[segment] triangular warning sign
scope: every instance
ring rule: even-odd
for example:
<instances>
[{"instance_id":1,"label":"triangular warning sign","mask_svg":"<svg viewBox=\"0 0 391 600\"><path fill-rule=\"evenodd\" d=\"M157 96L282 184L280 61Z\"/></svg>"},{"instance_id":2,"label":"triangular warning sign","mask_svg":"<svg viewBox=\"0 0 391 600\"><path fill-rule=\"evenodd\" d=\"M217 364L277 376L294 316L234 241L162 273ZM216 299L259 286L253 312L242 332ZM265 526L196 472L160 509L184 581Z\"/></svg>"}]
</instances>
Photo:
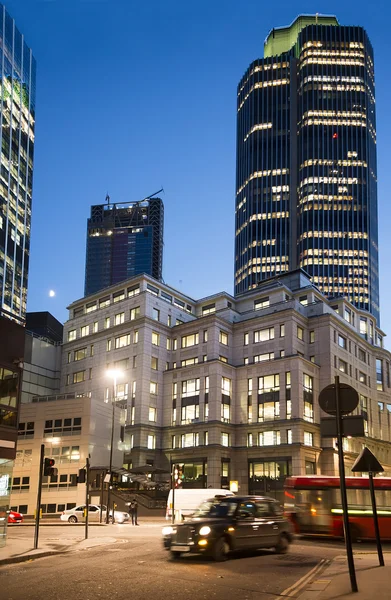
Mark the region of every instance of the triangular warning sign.
<instances>
[{"instance_id":1,"label":"triangular warning sign","mask_svg":"<svg viewBox=\"0 0 391 600\"><path fill-rule=\"evenodd\" d=\"M382 466L372 452L365 446L357 458L351 470L353 472L366 472L379 473L384 471Z\"/></svg>"}]
</instances>

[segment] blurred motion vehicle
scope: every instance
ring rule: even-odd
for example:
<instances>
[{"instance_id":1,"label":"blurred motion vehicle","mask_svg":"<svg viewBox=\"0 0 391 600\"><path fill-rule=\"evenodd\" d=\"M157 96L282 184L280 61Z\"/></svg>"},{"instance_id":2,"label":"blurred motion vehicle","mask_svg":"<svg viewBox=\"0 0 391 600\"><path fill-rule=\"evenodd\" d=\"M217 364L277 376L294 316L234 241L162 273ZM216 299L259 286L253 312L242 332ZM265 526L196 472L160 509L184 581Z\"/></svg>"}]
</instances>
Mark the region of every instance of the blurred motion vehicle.
<instances>
[{"instance_id":1,"label":"blurred motion vehicle","mask_svg":"<svg viewBox=\"0 0 391 600\"><path fill-rule=\"evenodd\" d=\"M267 497L249 496L229 496L225 497L215 497L203 502L189 519L185 523L177 524L163 528L163 547L169 551L173 559L179 558L183 554L192 553L203 554L212 558L216 561L225 561L231 552L252 549L273 548L279 553L286 553L293 538L292 531L292 524L286 519L282 508L276 500Z\"/></svg>"},{"instance_id":2,"label":"blurred motion vehicle","mask_svg":"<svg viewBox=\"0 0 391 600\"><path fill-rule=\"evenodd\" d=\"M24 519L24 518L22 514L12 510L11 509L8 513L8 522L9 524L14 523L22 523Z\"/></svg>"},{"instance_id":3,"label":"blurred motion vehicle","mask_svg":"<svg viewBox=\"0 0 391 600\"><path fill-rule=\"evenodd\" d=\"M287 516L292 522L296 533L304 535L326 535L332 537L343 537L343 512L340 491L340 478L333 476L310 476L287 477L284 488L284 506ZM375 536L372 506L371 502L368 477L346 477L349 520L352 540L356 541L361 539L374 540ZM391 478L383 477L374 477L374 483L380 534L383 539L391 539Z\"/></svg>"}]
</instances>

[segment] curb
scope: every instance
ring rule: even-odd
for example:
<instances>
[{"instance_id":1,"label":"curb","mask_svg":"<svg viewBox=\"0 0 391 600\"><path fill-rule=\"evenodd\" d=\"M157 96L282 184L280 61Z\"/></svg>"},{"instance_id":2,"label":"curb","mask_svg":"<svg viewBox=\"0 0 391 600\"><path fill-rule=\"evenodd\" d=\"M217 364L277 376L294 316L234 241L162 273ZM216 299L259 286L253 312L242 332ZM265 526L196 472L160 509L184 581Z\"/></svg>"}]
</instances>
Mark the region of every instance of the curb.
<instances>
[{"instance_id":1,"label":"curb","mask_svg":"<svg viewBox=\"0 0 391 600\"><path fill-rule=\"evenodd\" d=\"M280 596L290 598L295 597L297 593L301 591L307 587L314 577L316 577L322 572L329 566L331 561L327 559L321 559L320 562L301 578L280 594Z\"/></svg>"},{"instance_id":2,"label":"curb","mask_svg":"<svg viewBox=\"0 0 391 600\"><path fill-rule=\"evenodd\" d=\"M67 553L67 549L66 551L58 550L60 551L43 551L37 554L33 555L29 554L23 555L19 555L3 559L0 559L0 567L5 565L25 562L36 559L61 554Z\"/></svg>"}]
</instances>

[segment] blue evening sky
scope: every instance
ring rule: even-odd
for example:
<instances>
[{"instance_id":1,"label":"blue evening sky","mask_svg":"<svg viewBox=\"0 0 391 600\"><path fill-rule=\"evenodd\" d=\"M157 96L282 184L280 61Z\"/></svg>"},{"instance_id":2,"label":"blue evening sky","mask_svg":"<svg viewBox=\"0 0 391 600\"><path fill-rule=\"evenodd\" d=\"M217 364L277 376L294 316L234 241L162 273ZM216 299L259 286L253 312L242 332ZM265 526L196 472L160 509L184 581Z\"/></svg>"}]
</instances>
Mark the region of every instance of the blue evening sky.
<instances>
[{"instance_id":1,"label":"blue evening sky","mask_svg":"<svg viewBox=\"0 0 391 600\"><path fill-rule=\"evenodd\" d=\"M91 204L104 203L107 191L114 203L141 199L163 187L165 211L164 281L195 299L224 290L233 293L236 103L236 85L251 61L262 56L264 39L272 27L288 25L300 13L336 14L341 24L362 26L366 28L375 50L377 109L379 198L379 231L382 328L391 335L391 312L388 308L391 286L388 265L391 253L389 190L391 186L390 149L390 35L391 3L387 0L290 1L267 2L260 0L200 0L193 2L174 0L7 0L6 5L37 59L36 149L35 154L32 229L28 306L29 311L50 310L61 322L67 319L66 305L83 296L84 284L86 223ZM50 289L56 290L56 297L49 298Z\"/></svg>"}]
</instances>

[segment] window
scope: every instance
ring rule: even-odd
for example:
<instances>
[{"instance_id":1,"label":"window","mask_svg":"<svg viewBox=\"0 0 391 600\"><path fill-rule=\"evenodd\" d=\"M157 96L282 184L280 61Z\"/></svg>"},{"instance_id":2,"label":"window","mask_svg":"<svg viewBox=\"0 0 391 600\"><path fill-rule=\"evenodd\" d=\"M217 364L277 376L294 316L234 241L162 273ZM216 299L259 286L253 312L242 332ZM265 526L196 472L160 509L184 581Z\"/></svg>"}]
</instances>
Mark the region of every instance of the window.
<instances>
[{"instance_id":1,"label":"window","mask_svg":"<svg viewBox=\"0 0 391 600\"><path fill-rule=\"evenodd\" d=\"M74 361L78 361L83 359L87 357L87 347L76 350L75 349L74 356Z\"/></svg>"},{"instance_id":2,"label":"window","mask_svg":"<svg viewBox=\"0 0 391 600\"><path fill-rule=\"evenodd\" d=\"M113 303L118 302L124 299L125 299L125 291L123 290L120 291L113 294Z\"/></svg>"},{"instance_id":3,"label":"window","mask_svg":"<svg viewBox=\"0 0 391 600\"><path fill-rule=\"evenodd\" d=\"M208 431L205 431L204 434L204 445L208 445Z\"/></svg>"},{"instance_id":4,"label":"window","mask_svg":"<svg viewBox=\"0 0 391 600\"><path fill-rule=\"evenodd\" d=\"M351 310L345 307L344 310L344 318L348 323L353 324L352 315L352 314Z\"/></svg>"},{"instance_id":5,"label":"window","mask_svg":"<svg viewBox=\"0 0 391 600\"><path fill-rule=\"evenodd\" d=\"M157 382L150 382L150 394L155 395L157 395L158 391L158 386Z\"/></svg>"},{"instance_id":6,"label":"window","mask_svg":"<svg viewBox=\"0 0 391 600\"><path fill-rule=\"evenodd\" d=\"M338 359L338 367L339 371L340 371L347 374L348 372L348 366L346 362L341 359Z\"/></svg>"},{"instance_id":7,"label":"window","mask_svg":"<svg viewBox=\"0 0 391 600\"><path fill-rule=\"evenodd\" d=\"M73 381L74 385L76 383L84 382L86 378L86 371L84 370L82 371L81 371L73 373Z\"/></svg>"},{"instance_id":8,"label":"window","mask_svg":"<svg viewBox=\"0 0 391 600\"><path fill-rule=\"evenodd\" d=\"M151 357L151 369L156 370L158 370L158 358L154 357Z\"/></svg>"},{"instance_id":9,"label":"window","mask_svg":"<svg viewBox=\"0 0 391 600\"><path fill-rule=\"evenodd\" d=\"M156 436L151 434L150 433L147 437L147 448L150 449L155 449L156 445Z\"/></svg>"},{"instance_id":10,"label":"window","mask_svg":"<svg viewBox=\"0 0 391 600\"><path fill-rule=\"evenodd\" d=\"M279 382L279 374L270 375L258 377L258 394L273 392L279 392L280 387Z\"/></svg>"},{"instance_id":11,"label":"window","mask_svg":"<svg viewBox=\"0 0 391 600\"><path fill-rule=\"evenodd\" d=\"M347 339L341 335L339 333L338 335L338 345L342 348L346 350L347 348Z\"/></svg>"},{"instance_id":12,"label":"window","mask_svg":"<svg viewBox=\"0 0 391 600\"><path fill-rule=\"evenodd\" d=\"M196 379L191 379L183 381L182 382L182 392L181 394L182 398L189 397L196 395L199 395L200 389L200 379L198 378Z\"/></svg>"},{"instance_id":13,"label":"window","mask_svg":"<svg viewBox=\"0 0 391 600\"><path fill-rule=\"evenodd\" d=\"M35 437L34 436L34 422L23 422L18 424L18 436L26 439Z\"/></svg>"},{"instance_id":14,"label":"window","mask_svg":"<svg viewBox=\"0 0 391 600\"><path fill-rule=\"evenodd\" d=\"M135 369L137 365L137 355L134 355L133 358L133 369Z\"/></svg>"},{"instance_id":15,"label":"window","mask_svg":"<svg viewBox=\"0 0 391 600\"><path fill-rule=\"evenodd\" d=\"M125 314L126 313L122 312L117 314L116 313L114 323L115 325L119 325L123 323L124 323L125 319Z\"/></svg>"},{"instance_id":16,"label":"window","mask_svg":"<svg viewBox=\"0 0 391 600\"><path fill-rule=\"evenodd\" d=\"M279 401L272 401L270 402L266 401L258 403L258 421L261 422L278 419L280 415L280 405Z\"/></svg>"},{"instance_id":17,"label":"window","mask_svg":"<svg viewBox=\"0 0 391 600\"><path fill-rule=\"evenodd\" d=\"M382 360L380 359L376 359L376 380L377 390L380 391L384 391L383 376L383 367Z\"/></svg>"},{"instance_id":18,"label":"window","mask_svg":"<svg viewBox=\"0 0 391 600\"><path fill-rule=\"evenodd\" d=\"M304 373L303 376L303 388L304 410L304 419L309 422L314 422L313 401L313 377L308 375Z\"/></svg>"},{"instance_id":19,"label":"window","mask_svg":"<svg viewBox=\"0 0 391 600\"><path fill-rule=\"evenodd\" d=\"M360 317L360 334L363 335L367 340L367 319L363 317Z\"/></svg>"},{"instance_id":20,"label":"window","mask_svg":"<svg viewBox=\"0 0 391 600\"><path fill-rule=\"evenodd\" d=\"M81 435L81 417L74 417L73 419L69 418L50 420L45 421L44 432L44 437L56 437L60 435L63 436Z\"/></svg>"},{"instance_id":21,"label":"window","mask_svg":"<svg viewBox=\"0 0 391 600\"><path fill-rule=\"evenodd\" d=\"M306 432L305 430L304 435L304 445L309 446L313 446L313 433L311 432Z\"/></svg>"},{"instance_id":22,"label":"window","mask_svg":"<svg viewBox=\"0 0 391 600\"><path fill-rule=\"evenodd\" d=\"M186 336L182 336L181 341L181 347L184 348L191 347L198 344L199 342L199 335L200 334L196 333L195 334L191 334Z\"/></svg>"},{"instance_id":23,"label":"window","mask_svg":"<svg viewBox=\"0 0 391 600\"><path fill-rule=\"evenodd\" d=\"M15 492L20 492L24 490L26 491L30 489L30 477L13 477L12 484L12 491Z\"/></svg>"},{"instance_id":24,"label":"window","mask_svg":"<svg viewBox=\"0 0 391 600\"><path fill-rule=\"evenodd\" d=\"M94 356L94 344L91 344L90 349L90 355L91 357Z\"/></svg>"},{"instance_id":25,"label":"window","mask_svg":"<svg viewBox=\"0 0 391 600\"><path fill-rule=\"evenodd\" d=\"M110 305L110 296L106 296L106 297L100 299L99 302L99 308L101 309Z\"/></svg>"},{"instance_id":26,"label":"window","mask_svg":"<svg viewBox=\"0 0 391 600\"><path fill-rule=\"evenodd\" d=\"M199 408L198 399L194 399L190 400L191 404L188 404L186 399L182 399L181 414L181 424L186 424L200 421L199 420Z\"/></svg>"},{"instance_id":27,"label":"window","mask_svg":"<svg viewBox=\"0 0 391 600\"><path fill-rule=\"evenodd\" d=\"M205 316L210 314L215 313L216 309L214 302L213 304L209 304L202 307L202 316Z\"/></svg>"},{"instance_id":28,"label":"window","mask_svg":"<svg viewBox=\"0 0 391 600\"><path fill-rule=\"evenodd\" d=\"M152 315L152 316L155 321L159 321L160 319L160 310L153 308Z\"/></svg>"},{"instance_id":29,"label":"window","mask_svg":"<svg viewBox=\"0 0 391 600\"><path fill-rule=\"evenodd\" d=\"M172 317L173 316L169 315L167 317L167 324L170 328L172 324Z\"/></svg>"},{"instance_id":30,"label":"window","mask_svg":"<svg viewBox=\"0 0 391 600\"><path fill-rule=\"evenodd\" d=\"M128 383L117 383L116 388L116 400L127 400L128 398Z\"/></svg>"},{"instance_id":31,"label":"window","mask_svg":"<svg viewBox=\"0 0 391 600\"><path fill-rule=\"evenodd\" d=\"M289 429L287 431L287 442L288 444L292 444L292 431L293 430Z\"/></svg>"},{"instance_id":32,"label":"window","mask_svg":"<svg viewBox=\"0 0 391 600\"><path fill-rule=\"evenodd\" d=\"M159 294L159 289L155 287L150 284L147 284L147 291L156 296L160 295Z\"/></svg>"},{"instance_id":33,"label":"window","mask_svg":"<svg viewBox=\"0 0 391 600\"><path fill-rule=\"evenodd\" d=\"M315 341L315 331L313 330L312 329L309 333L309 343L314 343Z\"/></svg>"},{"instance_id":34,"label":"window","mask_svg":"<svg viewBox=\"0 0 391 600\"><path fill-rule=\"evenodd\" d=\"M221 445L225 447L229 447L230 445L230 434L228 433L222 432L221 435Z\"/></svg>"},{"instance_id":35,"label":"window","mask_svg":"<svg viewBox=\"0 0 391 600\"><path fill-rule=\"evenodd\" d=\"M139 294L140 292L140 286L138 285L127 288L127 292L128 298Z\"/></svg>"},{"instance_id":36,"label":"window","mask_svg":"<svg viewBox=\"0 0 391 600\"><path fill-rule=\"evenodd\" d=\"M199 433L187 433L181 435L181 447L184 448L188 447L199 446Z\"/></svg>"},{"instance_id":37,"label":"window","mask_svg":"<svg viewBox=\"0 0 391 600\"><path fill-rule=\"evenodd\" d=\"M274 352L270 352L272 353L267 353L259 355L255 355L254 357L254 361L255 363L267 361L275 359L274 358Z\"/></svg>"},{"instance_id":38,"label":"window","mask_svg":"<svg viewBox=\"0 0 391 600\"><path fill-rule=\"evenodd\" d=\"M359 374L359 379L360 383L367 384L367 375L364 373L360 371Z\"/></svg>"},{"instance_id":39,"label":"window","mask_svg":"<svg viewBox=\"0 0 391 600\"><path fill-rule=\"evenodd\" d=\"M304 331L302 327L298 326L297 327L297 337L299 340L303 340L304 338Z\"/></svg>"},{"instance_id":40,"label":"window","mask_svg":"<svg viewBox=\"0 0 391 600\"><path fill-rule=\"evenodd\" d=\"M231 392L231 379L224 377L222 377L221 380L221 386L222 394L224 394L230 396Z\"/></svg>"},{"instance_id":41,"label":"window","mask_svg":"<svg viewBox=\"0 0 391 600\"><path fill-rule=\"evenodd\" d=\"M249 333L247 332L245 333L244 334L244 344L245 346L249 344Z\"/></svg>"},{"instance_id":42,"label":"window","mask_svg":"<svg viewBox=\"0 0 391 600\"><path fill-rule=\"evenodd\" d=\"M258 436L258 442L259 446L263 446L280 445L281 442L280 431L276 431L273 430L269 431L260 432Z\"/></svg>"},{"instance_id":43,"label":"window","mask_svg":"<svg viewBox=\"0 0 391 600\"><path fill-rule=\"evenodd\" d=\"M268 341L272 339L274 339L274 327L270 327L272 328L267 328L260 330L254 331L254 343L262 342L264 341Z\"/></svg>"},{"instance_id":44,"label":"window","mask_svg":"<svg viewBox=\"0 0 391 600\"><path fill-rule=\"evenodd\" d=\"M313 356L310 356L310 362L315 363L315 356L311 355Z\"/></svg>"},{"instance_id":45,"label":"window","mask_svg":"<svg viewBox=\"0 0 391 600\"><path fill-rule=\"evenodd\" d=\"M260 310L266 308L270 306L270 301L269 297L264 297L254 301L254 310Z\"/></svg>"},{"instance_id":46,"label":"window","mask_svg":"<svg viewBox=\"0 0 391 600\"><path fill-rule=\"evenodd\" d=\"M247 436L247 445L248 447L252 447L253 445L253 435L252 433L248 433Z\"/></svg>"},{"instance_id":47,"label":"window","mask_svg":"<svg viewBox=\"0 0 391 600\"><path fill-rule=\"evenodd\" d=\"M300 304L303 304L301 305L307 306L308 304L308 297L306 296L300 296L299 299Z\"/></svg>"},{"instance_id":48,"label":"window","mask_svg":"<svg viewBox=\"0 0 391 600\"><path fill-rule=\"evenodd\" d=\"M115 348L117 349L131 345L130 344L130 334L125 334L127 335L120 336L115 338Z\"/></svg>"},{"instance_id":49,"label":"window","mask_svg":"<svg viewBox=\"0 0 391 600\"><path fill-rule=\"evenodd\" d=\"M220 355L219 354L218 360L224 363L228 363L228 358L224 356Z\"/></svg>"},{"instance_id":50,"label":"window","mask_svg":"<svg viewBox=\"0 0 391 600\"><path fill-rule=\"evenodd\" d=\"M160 342L160 334L156 333L157 332L152 332L152 345L159 346Z\"/></svg>"},{"instance_id":51,"label":"window","mask_svg":"<svg viewBox=\"0 0 391 600\"><path fill-rule=\"evenodd\" d=\"M380 411L383 411L384 409L384 402L378 401L378 406Z\"/></svg>"},{"instance_id":52,"label":"window","mask_svg":"<svg viewBox=\"0 0 391 600\"><path fill-rule=\"evenodd\" d=\"M133 344L134 344L138 343L139 339L139 334L138 330L134 330L133 335Z\"/></svg>"},{"instance_id":53,"label":"window","mask_svg":"<svg viewBox=\"0 0 391 600\"><path fill-rule=\"evenodd\" d=\"M230 421L230 403L225 401L223 396L223 400L221 406L221 420L224 422L229 423Z\"/></svg>"},{"instance_id":54,"label":"window","mask_svg":"<svg viewBox=\"0 0 391 600\"><path fill-rule=\"evenodd\" d=\"M140 317L140 306L138 306L136 307L131 309L130 312L130 320L134 320Z\"/></svg>"},{"instance_id":55,"label":"window","mask_svg":"<svg viewBox=\"0 0 391 600\"><path fill-rule=\"evenodd\" d=\"M199 363L198 358L199 357L192 357L194 358L184 359L186 360L181 360L181 367L191 366Z\"/></svg>"},{"instance_id":56,"label":"window","mask_svg":"<svg viewBox=\"0 0 391 600\"><path fill-rule=\"evenodd\" d=\"M68 341L72 341L76 339L76 329L75 329L68 331Z\"/></svg>"},{"instance_id":57,"label":"window","mask_svg":"<svg viewBox=\"0 0 391 600\"><path fill-rule=\"evenodd\" d=\"M80 336L83 337L88 336L89 334L89 325L88 325L81 327L80 332Z\"/></svg>"},{"instance_id":58,"label":"window","mask_svg":"<svg viewBox=\"0 0 391 600\"><path fill-rule=\"evenodd\" d=\"M285 324L281 324L280 327L280 337L285 337Z\"/></svg>"},{"instance_id":59,"label":"window","mask_svg":"<svg viewBox=\"0 0 391 600\"><path fill-rule=\"evenodd\" d=\"M105 317L104 322L104 329L106 329L110 328L110 317Z\"/></svg>"},{"instance_id":60,"label":"window","mask_svg":"<svg viewBox=\"0 0 391 600\"><path fill-rule=\"evenodd\" d=\"M111 351L112 346L112 342L111 338L106 340L106 351Z\"/></svg>"},{"instance_id":61,"label":"window","mask_svg":"<svg viewBox=\"0 0 391 600\"><path fill-rule=\"evenodd\" d=\"M155 407L149 407L149 421L154 422L156 422L157 410Z\"/></svg>"},{"instance_id":62,"label":"window","mask_svg":"<svg viewBox=\"0 0 391 600\"><path fill-rule=\"evenodd\" d=\"M221 330L220 329L219 336L219 342L224 345L228 345L228 334L225 332Z\"/></svg>"},{"instance_id":63,"label":"window","mask_svg":"<svg viewBox=\"0 0 391 600\"><path fill-rule=\"evenodd\" d=\"M203 330L203 343L206 343L208 340L208 330Z\"/></svg>"},{"instance_id":64,"label":"window","mask_svg":"<svg viewBox=\"0 0 391 600\"><path fill-rule=\"evenodd\" d=\"M97 321L93 323L93 333L97 333L98 331L99 325Z\"/></svg>"}]
</instances>

